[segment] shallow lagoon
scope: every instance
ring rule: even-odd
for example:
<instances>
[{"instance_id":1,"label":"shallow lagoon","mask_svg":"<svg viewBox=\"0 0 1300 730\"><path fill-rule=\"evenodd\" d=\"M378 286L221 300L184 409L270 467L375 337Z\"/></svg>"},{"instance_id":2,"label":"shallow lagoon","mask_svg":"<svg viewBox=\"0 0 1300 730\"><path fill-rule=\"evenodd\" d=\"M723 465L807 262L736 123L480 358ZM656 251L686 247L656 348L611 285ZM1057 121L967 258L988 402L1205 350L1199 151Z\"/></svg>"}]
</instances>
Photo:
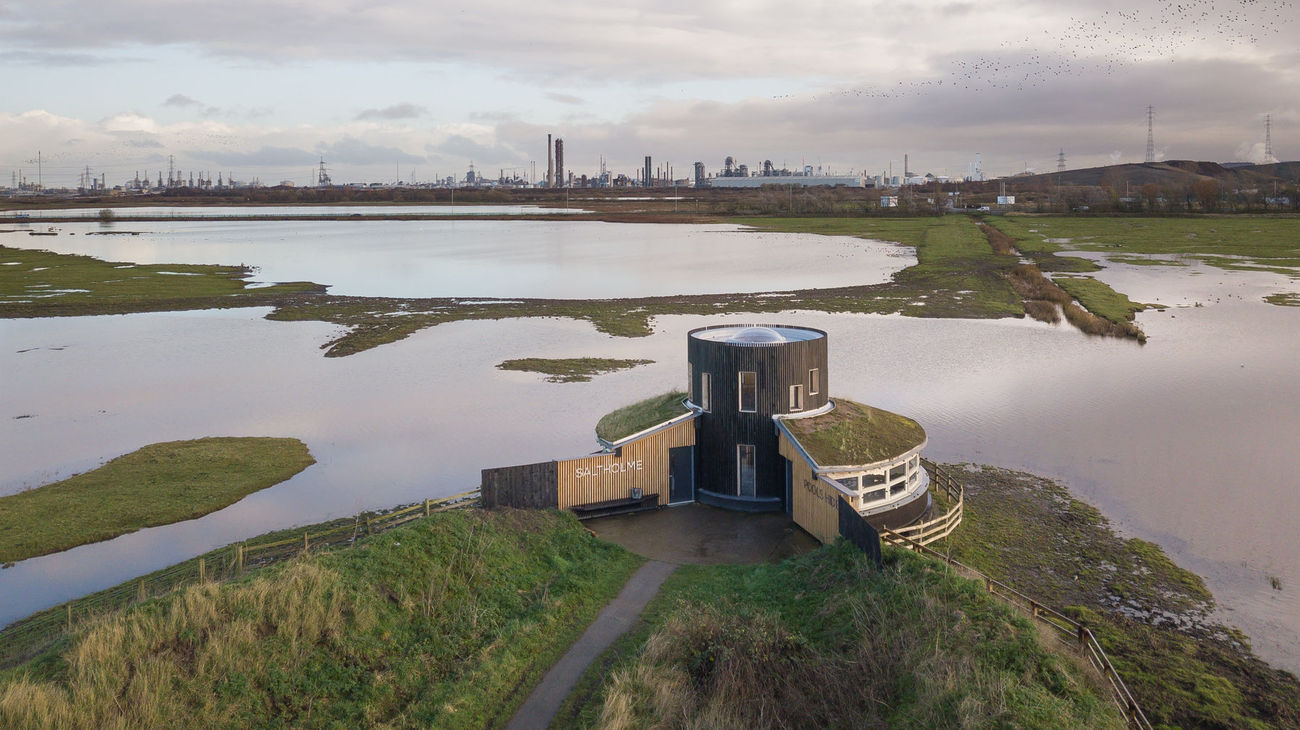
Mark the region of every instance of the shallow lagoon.
<instances>
[{"instance_id":1,"label":"shallow lagoon","mask_svg":"<svg viewBox=\"0 0 1300 730\"><path fill-rule=\"evenodd\" d=\"M621 339L602 335L581 321L517 320L444 324L395 344L341 359L323 359L318 349L336 329L321 323L276 323L260 319L265 309L46 320L0 321L0 368L8 381L0 396L0 494L57 479L151 442L208 435L292 435L306 441L319 462L291 480L206 517L20 563L0 573L0 622L226 543L272 529L465 490L476 485L480 468L578 455L595 448L592 427L601 414L627 402L682 385L687 330L705 323L745 321L747 316L658 318L651 338ZM763 318L823 328L830 334L830 392L913 415L929 430L931 457L1020 468L1061 479L1132 535L1157 541L1178 562L1206 576L1230 621L1249 633L1261 655L1293 671L1300 668L1300 564L1291 535L1300 504L1294 474L1300 473L1300 389L1294 382L1300 367L1300 309L1263 305L1260 295L1296 287L1277 275L1213 270L1199 265L1175 268L1117 266L1097 274L1139 300L1162 300L1172 308L1138 315L1150 343L1086 338L1069 329L1022 320L968 321L797 312ZM655 364L577 384L550 384L534 374L497 371L494 364L511 357L585 357L654 358ZM1267 577L1280 577L1285 590L1273 591Z\"/></svg>"},{"instance_id":2,"label":"shallow lagoon","mask_svg":"<svg viewBox=\"0 0 1300 730\"><path fill-rule=\"evenodd\" d=\"M60 235L32 237L22 230L0 235L0 244L145 264L246 264L259 269L253 278L263 282L310 281L330 285L330 294L399 297L496 297L591 298L776 291L886 282L894 272L916 263L913 249L890 243L847 237L752 232L735 225L616 224L591 221L343 221L180 221L101 224L75 223L59 225Z\"/></svg>"}]
</instances>

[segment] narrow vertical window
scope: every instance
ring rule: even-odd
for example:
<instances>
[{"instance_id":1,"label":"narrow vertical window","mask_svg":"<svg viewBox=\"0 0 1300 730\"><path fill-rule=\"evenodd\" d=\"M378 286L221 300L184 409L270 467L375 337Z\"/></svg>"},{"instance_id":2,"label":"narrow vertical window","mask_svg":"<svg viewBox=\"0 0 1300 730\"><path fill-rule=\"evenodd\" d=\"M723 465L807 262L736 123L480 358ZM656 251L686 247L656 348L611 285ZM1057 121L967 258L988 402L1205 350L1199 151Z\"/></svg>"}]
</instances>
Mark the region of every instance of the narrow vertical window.
<instances>
[{"instance_id":1,"label":"narrow vertical window","mask_svg":"<svg viewBox=\"0 0 1300 730\"><path fill-rule=\"evenodd\" d=\"M738 495L744 497L755 497L756 490L755 445L739 444L737 448L737 463Z\"/></svg>"},{"instance_id":2,"label":"narrow vertical window","mask_svg":"<svg viewBox=\"0 0 1300 730\"><path fill-rule=\"evenodd\" d=\"M698 403L696 396L696 390L693 371L693 365L688 362L688 376L687 380L688 386L688 400L693 403Z\"/></svg>"},{"instance_id":3,"label":"narrow vertical window","mask_svg":"<svg viewBox=\"0 0 1300 730\"><path fill-rule=\"evenodd\" d=\"M707 412L711 412L711 374L708 372L700 372L700 385L699 400L695 402L700 406L703 411Z\"/></svg>"},{"instance_id":4,"label":"narrow vertical window","mask_svg":"<svg viewBox=\"0 0 1300 730\"><path fill-rule=\"evenodd\" d=\"M756 412L757 409L756 404L757 399L756 386L757 376L756 372L750 371L741 371L739 374L739 410L742 412Z\"/></svg>"},{"instance_id":5,"label":"narrow vertical window","mask_svg":"<svg viewBox=\"0 0 1300 730\"><path fill-rule=\"evenodd\" d=\"M789 410L792 412L804 410L804 396L802 383L790 386L789 401Z\"/></svg>"},{"instance_id":6,"label":"narrow vertical window","mask_svg":"<svg viewBox=\"0 0 1300 730\"><path fill-rule=\"evenodd\" d=\"M819 369L815 368L809 370L809 386L808 391L810 395L817 395L820 391L820 373Z\"/></svg>"}]
</instances>

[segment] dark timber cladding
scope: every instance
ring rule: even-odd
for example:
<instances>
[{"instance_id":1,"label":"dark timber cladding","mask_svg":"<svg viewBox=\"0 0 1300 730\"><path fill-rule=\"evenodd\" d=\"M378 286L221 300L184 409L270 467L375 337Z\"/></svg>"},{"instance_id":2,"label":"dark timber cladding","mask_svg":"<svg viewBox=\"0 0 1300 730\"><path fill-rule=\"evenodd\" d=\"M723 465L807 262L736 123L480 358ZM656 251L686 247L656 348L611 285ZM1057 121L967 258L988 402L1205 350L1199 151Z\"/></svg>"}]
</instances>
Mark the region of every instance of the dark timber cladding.
<instances>
[{"instance_id":1,"label":"dark timber cladding","mask_svg":"<svg viewBox=\"0 0 1300 730\"><path fill-rule=\"evenodd\" d=\"M507 507L541 509L558 507L558 475L556 461L550 461L533 464L487 469L481 471L481 499L484 508Z\"/></svg>"},{"instance_id":2,"label":"dark timber cladding","mask_svg":"<svg viewBox=\"0 0 1300 730\"><path fill-rule=\"evenodd\" d=\"M690 365L690 401L708 410L697 422L698 501L731 508L764 511L785 509L784 460L779 453L777 433L771 417L807 412L820 408L828 403L827 342L825 333L816 329L774 325L727 325L694 329L688 335L688 361Z\"/></svg>"}]
</instances>

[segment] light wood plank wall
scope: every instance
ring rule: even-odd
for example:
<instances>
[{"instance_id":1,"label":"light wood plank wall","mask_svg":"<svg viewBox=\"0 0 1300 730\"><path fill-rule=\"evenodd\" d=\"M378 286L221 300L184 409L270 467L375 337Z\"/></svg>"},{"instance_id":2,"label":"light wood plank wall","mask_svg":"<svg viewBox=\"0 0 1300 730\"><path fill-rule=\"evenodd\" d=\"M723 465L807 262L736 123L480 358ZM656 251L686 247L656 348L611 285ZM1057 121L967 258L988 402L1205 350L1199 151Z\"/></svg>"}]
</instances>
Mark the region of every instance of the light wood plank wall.
<instances>
[{"instance_id":1,"label":"light wood plank wall","mask_svg":"<svg viewBox=\"0 0 1300 730\"><path fill-rule=\"evenodd\" d=\"M628 497L632 487L640 487L644 495L659 495L659 505L667 504L669 497L669 448L695 445L695 424L692 418L624 445L616 452L558 461L559 509Z\"/></svg>"},{"instance_id":2,"label":"light wood plank wall","mask_svg":"<svg viewBox=\"0 0 1300 730\"><path fill-rule=\"evenodd\" d=\"M840 497L839 492L819 479L814 473L811 465L784 433L779 434L779 452L792 463L791 512L794 522L822 542L828 544L834 541L839 535L839 521L838 504Z\"/></svg>"}]
</instances>

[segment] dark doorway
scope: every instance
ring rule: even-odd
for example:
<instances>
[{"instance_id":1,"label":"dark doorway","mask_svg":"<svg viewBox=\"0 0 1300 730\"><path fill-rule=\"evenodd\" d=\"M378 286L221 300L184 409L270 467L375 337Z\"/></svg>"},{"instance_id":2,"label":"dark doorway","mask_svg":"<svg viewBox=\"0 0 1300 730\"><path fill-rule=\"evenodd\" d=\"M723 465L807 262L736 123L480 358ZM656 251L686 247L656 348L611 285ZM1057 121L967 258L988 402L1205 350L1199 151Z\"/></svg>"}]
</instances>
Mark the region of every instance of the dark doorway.
<instances>
[{"instance_id":1,"label":"dark doorway","mask_svg":"<svg viewBox=\"0 0 1300 730\"><path fill-rule=\"evenodd\" d=\"M792 497L793 475L793 463L788 459L782 458L784 465L785 503L785 513L792 516Z\"/></svg>"},{"instance_id":2,"label":"dark doorway","mask_svg":"<svg viewBox=\"0 0 1300 730\"><path fill-rule=\"evenodd\" d=\"M689 446L669 448L669 487L669 503L673 504L694 501L694 446Z\"/></svg>"}]
</instances>

